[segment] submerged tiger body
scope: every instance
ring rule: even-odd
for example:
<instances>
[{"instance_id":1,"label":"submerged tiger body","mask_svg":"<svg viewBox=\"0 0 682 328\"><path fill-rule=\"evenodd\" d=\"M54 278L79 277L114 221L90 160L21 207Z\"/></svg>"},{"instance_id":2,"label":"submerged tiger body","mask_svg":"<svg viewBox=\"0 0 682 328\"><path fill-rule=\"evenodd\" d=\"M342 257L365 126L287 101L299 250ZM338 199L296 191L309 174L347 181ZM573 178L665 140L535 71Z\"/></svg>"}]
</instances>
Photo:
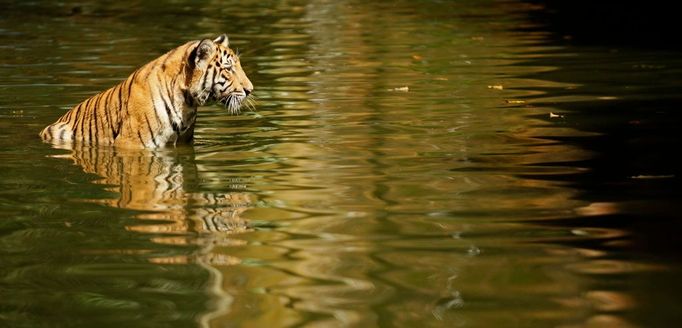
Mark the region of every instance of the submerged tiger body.
<instances>
[{"instance_id":1,"label":"submerged tiger body","mask_svg":"<svg viewBox=\"0 0 682 328\"><path fill-rule=\"evenodd\" d=\"M133 72L125 81L78 104L39 134L43 140L55 143L78 143L94 145L111 145L123 148L158 148L192 141L197 111L197 107L220 101L231 113L238 113L254 87L242 69L238 56L229 47L227 36L223 34L214 40L191 41L170 51Z\"/></svg>"}]
</instances>

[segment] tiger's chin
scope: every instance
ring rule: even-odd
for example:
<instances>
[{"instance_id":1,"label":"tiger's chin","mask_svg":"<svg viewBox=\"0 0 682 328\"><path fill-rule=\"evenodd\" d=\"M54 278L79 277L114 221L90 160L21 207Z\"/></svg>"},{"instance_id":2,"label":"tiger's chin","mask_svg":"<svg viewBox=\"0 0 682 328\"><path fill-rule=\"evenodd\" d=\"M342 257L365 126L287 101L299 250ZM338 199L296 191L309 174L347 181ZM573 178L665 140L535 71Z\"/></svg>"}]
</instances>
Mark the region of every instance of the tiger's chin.
<instances>
[{"instance_id":1,"label":"tiger's chin","mask_svg":"<svg viewBox=\"0 0 682 328\"><path fill-rule=\"evenodd\" d=\"M249 105L251 99L244 93L238 93L230 93L225 96L218 99L217 102L230 112L231 114L236 115L240 114L242 108L246 107L251 108Z\"/></svg>"}]
</instances>

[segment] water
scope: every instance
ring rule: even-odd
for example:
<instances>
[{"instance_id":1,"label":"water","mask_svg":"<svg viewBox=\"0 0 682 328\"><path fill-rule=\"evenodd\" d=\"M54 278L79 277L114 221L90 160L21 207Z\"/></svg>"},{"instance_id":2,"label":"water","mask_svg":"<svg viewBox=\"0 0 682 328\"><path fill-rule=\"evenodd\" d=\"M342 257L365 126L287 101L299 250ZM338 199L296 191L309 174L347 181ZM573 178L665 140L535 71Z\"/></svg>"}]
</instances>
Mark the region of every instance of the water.
<instances>
[{"instance_id":1,"label":"water","mask_svg":"<svg viewBox=\"0 0 682 328\"><path fill-rule=\"evenodd\" d=\"M662 326L680 319L678 235L679 163L672 154L680 142L675 132L682 62L675 52L576 45L555 42L527 17L535 7L513 2L374 2L350 1L244 1L236 3L176 1L168 3L1 2L0 28L0 327L99 327L426 326L441 327L562 326ZM187 40L214 36L227 31L255 88L257 111L233 117L217 106L200 108L194 145L158 151L127 151L104 148L57 149L41 142L37 132L79 101L120 81L141 65Z\"/></svg>"}]
</instances>

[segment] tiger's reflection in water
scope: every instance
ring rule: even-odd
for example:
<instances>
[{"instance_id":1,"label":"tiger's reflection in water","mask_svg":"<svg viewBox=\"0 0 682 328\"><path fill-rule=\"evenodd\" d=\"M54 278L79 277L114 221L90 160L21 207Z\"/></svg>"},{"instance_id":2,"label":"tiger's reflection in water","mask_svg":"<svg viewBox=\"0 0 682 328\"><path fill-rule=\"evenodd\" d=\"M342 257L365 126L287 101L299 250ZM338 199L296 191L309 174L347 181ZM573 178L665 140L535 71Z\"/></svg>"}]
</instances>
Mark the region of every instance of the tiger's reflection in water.
<instances>
[{"instance_id":1,"label":"tiger's reflection in water","mask_svg":"<svg viewBox=\"0 0 682 328\"><path fill-rule=\"evenodd\" d=\"M235 234L252 230L241 214L252 206L249 194L241 192L215 193L186 191L187 185L200 180L200 174L194 159L193 147L183 147L167 150L126 150L103 147L63 147L59 148L71 150L69 154L54 156L71 160L85 172L100 176L93 183L106 185L105 189L114 192L116 196L112 198L88 200L113 207L140 211L136 218L141 219L140 223L126 226L127 230L150 234L153 242L162 244L185 245L196 244L198 250L191 255L149 258L151 262L162 264L198 264L209 272L208 292L215 301L208 312L200 316L199 322L202 327L208 327L211 320L228 312L232 299L222 288L222 273L216 268L240 263L240 259L223 253L213 251L215 247L243 245L244 241L235 238Z\"/></svg>"}]
</instances>

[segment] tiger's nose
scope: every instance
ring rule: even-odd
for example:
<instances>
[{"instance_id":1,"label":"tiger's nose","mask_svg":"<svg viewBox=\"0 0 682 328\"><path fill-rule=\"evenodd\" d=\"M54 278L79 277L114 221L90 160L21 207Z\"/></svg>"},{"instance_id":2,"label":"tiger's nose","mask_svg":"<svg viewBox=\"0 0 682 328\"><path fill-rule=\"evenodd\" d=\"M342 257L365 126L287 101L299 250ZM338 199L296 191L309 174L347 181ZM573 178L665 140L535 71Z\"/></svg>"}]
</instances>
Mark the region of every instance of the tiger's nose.
<instances>
[{"instance_id":1,"label":"tiger's nose","mask_svg":"<svg viewBox=\"0 0 682 328\"><path fill-rule=\"evenodd\" d=\"M247 89L243 89L244 92L247 97L252 91L253 90Z\"/></svg>"}]
</instances>

